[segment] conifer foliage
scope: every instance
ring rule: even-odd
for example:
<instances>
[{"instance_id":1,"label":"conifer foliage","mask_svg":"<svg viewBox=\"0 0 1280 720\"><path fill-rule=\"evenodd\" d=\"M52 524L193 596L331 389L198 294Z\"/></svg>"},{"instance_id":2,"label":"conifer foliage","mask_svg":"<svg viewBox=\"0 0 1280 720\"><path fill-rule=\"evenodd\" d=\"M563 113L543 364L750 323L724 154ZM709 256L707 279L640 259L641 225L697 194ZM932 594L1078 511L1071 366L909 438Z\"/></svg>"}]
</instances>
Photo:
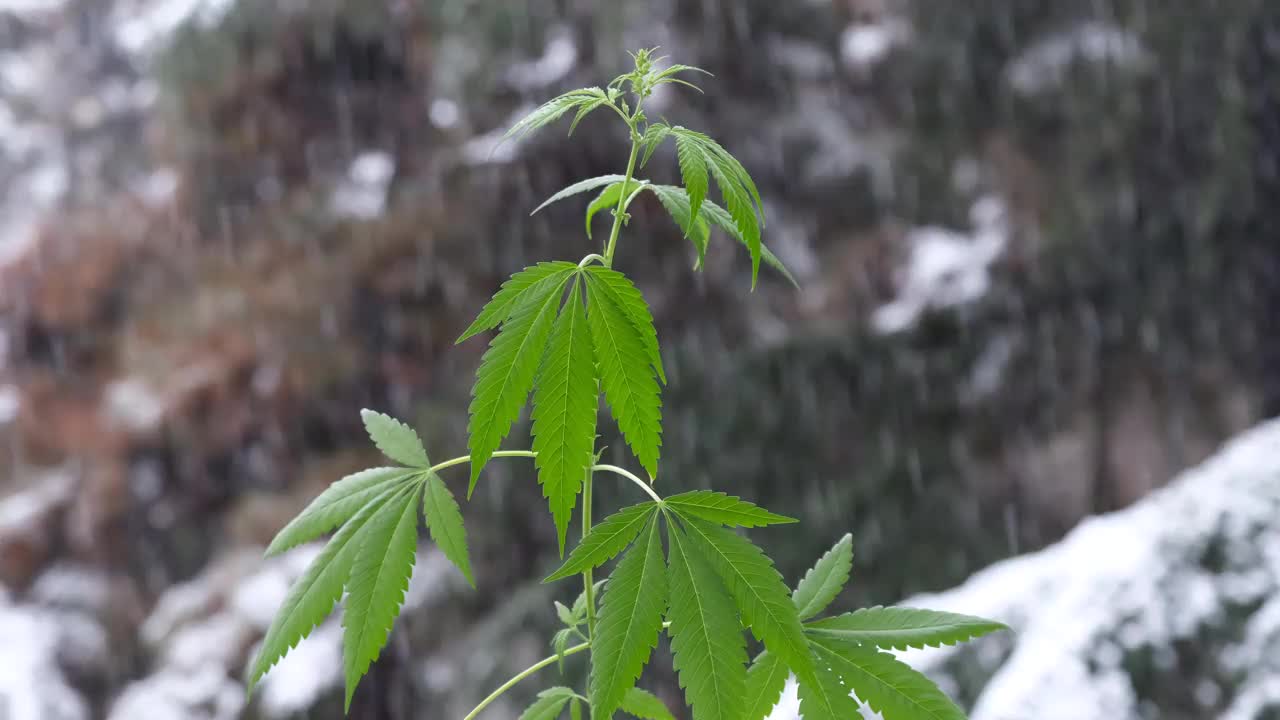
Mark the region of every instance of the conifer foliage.
<instances>
[{"instance_id":1,"label":"conifer foliage","mask_svg":"<svg viewBox=\"0 0 1280 720\"><path fill-rule=\"evenodd\" d=\"M279 533L266 552L275 555L333 532L332 537L288 593L248 671L249 692L274 664L313 630L344 596L344 661L347 708L359 682L383 648L402 605L416 556L421 517L438 548L474 587L462 510L438 471L469 463L468 499L493 458L530 457L556 528L562 558L575 509L583 518L581 539L546 583L581 575L583 589L571 607L555 603L563 627L550 642L555 653L511 680L480 703L464 720L472 720L510 686L580 652L589 652L590 672L586 689L555 686L541 692L521 720L609 718L618 712L646 720L671 720L675 715L655 694L637 687L661 634L667 634L680 687L693 720L762 720L777 702L789 675L798 679L801 710L806 720L847 720L866 704L889 720L960 720L964 713L928 679L893 657L892 650L962 642L1005 627L991 620L911 608L868 608L814 620L838 598L853 570L853 540L846 534L791 590L769 557L740 530L797 523L735 496L700 489L664 497L655 492L663 442L661 390L667 380L652 314L640 290L614 266L615 250L632 201L650 192L692 244L696 268L702 268L713 229L724 232L749 253L753 288L762 262L795 281L762 240L763 204L755 183L741 163L709 136L680 126L648 121L642 107L655 88L668 83L694 87L687 77L702 70L636 52L634 69L605 86L570 91L540 106L510 130L508 138L520 138L574 112L570 130L596 109L611 112L626 124L632 147L626 173L582 180L557 192L533 212L584 193L597 192L584 213L588 240L594 217L609 210L613 224L601 250L575 262L544 262L524 268L505 282L457 342L495 330L477 371L469 412L469 454L433 465L415 430L386 415L365 409L362 416L372 442L394 464L358 472L334 483ZM648 498L591 524L590 484L602 472L630 481ZM596 433L602 400L647 480L622 467L600 464ZM656 185L636 175L670 139L683 186ZM532 450L499 450L529 399L532 403ZM597 582L593 573L616 560L608 579ZM750 659L747 637L764 649Z\"/></svg>"}]
</instances>

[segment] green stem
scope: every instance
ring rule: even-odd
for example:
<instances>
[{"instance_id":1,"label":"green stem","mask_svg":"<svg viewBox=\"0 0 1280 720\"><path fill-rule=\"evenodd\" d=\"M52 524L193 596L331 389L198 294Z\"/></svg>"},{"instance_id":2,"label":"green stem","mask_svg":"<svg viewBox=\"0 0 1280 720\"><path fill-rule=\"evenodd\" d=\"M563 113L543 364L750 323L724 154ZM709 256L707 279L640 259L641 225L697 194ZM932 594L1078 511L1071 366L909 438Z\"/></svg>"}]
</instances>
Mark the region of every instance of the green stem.
<instances>
[{"instance_id":1,"label":"green stem","mask_svg":"<svg viewBox=\"0 0 1280 720\"><path fill-rule=\"evenodd\" d=\"M634 474L618 466L603 464L591 466L590 470L610 472L628 479L645 491L656 503L663 500L644 481ZM507 451L495 451L492 457L498 458L511 457L520 457L533 458L537 456L537 452L521 450L511 450ZM463 464L470 460L470 455L450 459L432 466L430 470L434 472L447 468ZM584 502L589 509L591 493L590 471L584 486ZM586 509L584 513L585 526L584 537L591 527L590 510Z\"/></svg>"},{"instance_id":2,"label":"green stem","mask_svg":"<svg viewBox=\"0 0 1280 720\"><path fill-rule=\"evenodd\" d=\"M471 455L465 455L447 460L432 466L430 470L434 472L450 467L466 463L470 461ZM496 458L507 457L527 457L531 458L536 457L536 453L532 451L511 450L513 451L495 451L492 456Z\"/></svg>"},{"instance_id":3,"label":"green stem","mask_svg":"<svg viewBox=\"0 0 1280 720\"><path fill-rule=\"evenodd\" d=\"M623 185L624 192L620 194L619 200L614 212L614 221L610 237L606 246L604 257L604 265L611 268L617 240L619 236L628 198L626 191L629 187L633 177L639 150L641 137L632 125L631 130L632 143L630 155Z\"/></svg>"},{"instance_id":4,"label":"green stem","mask_svg":"<svg viewBox=\"0 0 1280 720\"><path fill-rule=\"evenodd\" d=\"M513 677L489 695L466 716L463 720L473 720L489 705L508 690L531 675L548 666L557 662L559 656L553 655L540 661ZM564 656L576 654L585 650L589 649L590 645L586 642L564 650Z\"/></svg>"},{"instance_id":5,"label":"green stem","mask_svg":"<svg viewBox=\"0 0 1280 720\"><path fill-rule=\"evenodd\" d=\"M586 604L588 639L593 640L595 636L595 628L596 620L594 590L593 570L589 568L583 571L584 589ZM582 532L582 537L584 541L590 532L592 521L592 484L593 468L587 468L583 491Z\"/></svg>"},{"instance_id":6,"label":"green stem","mask_svg":"<svg viewBox=\"0 0 1280 720\"><path fill-rule=\"evenodd\" d=\"M662 503L662 498L654 492L650 486L637 476L623 468L612 465L602 464L594 465L592 470L607 471L628 479L645 491L655 502Z\"/></svg>"}]
</instances>

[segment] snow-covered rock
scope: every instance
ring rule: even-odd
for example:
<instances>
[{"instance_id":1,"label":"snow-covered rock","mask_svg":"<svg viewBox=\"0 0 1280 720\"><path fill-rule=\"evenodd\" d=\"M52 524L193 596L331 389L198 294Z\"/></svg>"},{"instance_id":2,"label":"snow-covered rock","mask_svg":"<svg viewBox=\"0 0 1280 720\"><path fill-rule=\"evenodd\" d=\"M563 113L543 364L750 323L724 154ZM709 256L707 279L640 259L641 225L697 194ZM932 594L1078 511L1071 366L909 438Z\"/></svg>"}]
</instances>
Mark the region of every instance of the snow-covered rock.
<instances>
[{"instance_id":1,"label":"snow-covered rock","mask_svg":"<svg viewBox=\"0 0 1280 720\"><path fill-rule=\"evenodd\" d=\"M1086 521L1056 546L988 568L951 592L911 600L913 604L998 618L1015 628L1014 636L996 637L967 648L911 652L905 659L931 671L963 696L974 692L973 720L1037 717L1045 720L1103 717L1121 720L1163 716L1189 704L1197 717L1254 718L1279 711L1280 610L1275 598L1280 595L1280 423L1270 423L1239 437L1214 457L1130 509ZM989 674L980 690L971 681Z\"/></svg>"},{"instance_id":2,"label":"snow-covered rock","mask_svg":"<svg viewBox=\"0 0 1280 720\"><path fill-rule=\"evenodd\" d=\"M996 634L967 645L900 652L902 659L928 674L961 703L972 708L970 720L1142 720L1171 717L1246 720L1280 713L1280 466L1280 420L1258 427L1233 441L1215 456L1131 508L1085 521L1057 545L988 567L954 590L909 599L902 604L995 618L1009 624L1015 632ZM772 720L798 718L793 684L772 714Z\"/></svg>"}]
</instances>

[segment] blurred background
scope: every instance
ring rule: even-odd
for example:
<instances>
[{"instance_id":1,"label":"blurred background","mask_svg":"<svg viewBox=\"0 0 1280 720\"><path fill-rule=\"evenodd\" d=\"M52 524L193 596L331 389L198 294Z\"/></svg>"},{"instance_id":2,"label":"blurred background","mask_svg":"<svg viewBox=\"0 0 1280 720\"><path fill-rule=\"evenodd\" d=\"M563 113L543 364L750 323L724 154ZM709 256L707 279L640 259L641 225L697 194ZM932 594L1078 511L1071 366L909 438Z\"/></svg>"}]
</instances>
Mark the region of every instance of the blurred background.
<instances>
[{"instance_id":1,"label":"blurred background","mask_svg":"<svg viewBox=\"0 0 1280 720\"><path fill-rule=\"evenodd\" d=\"M1000 618L1018 630L958 653L918 653L915 659L980 720L1280 718L1280 426L1265 424L1280 408L1280 5L1275 0L650 0L0 0L0 716L3 720L340 718L340 631L337 615L292 653L246 702L241 671L312 547L265 562L261 548L330 481L379 461L357 415L366 406L412 421L437 459L465 451L466 401L485 341L452 343L504 277L537 259L577 259L597 246L582 234L582 200L527 214L561 185L625 166L625 135L607 114L592 115L569 141L562 126L495 150L496 138L524 111L561 90L603 83L630 66L624 51L650 46L714 73L703 96L670 86L648 113L715 135L757 178L769 212L765 240L798 276L799 292L767 268L751 294L746 254L721 236L698 274L688 245L651 197L640 198L617 258L653 305L667 369L662 491L716 487L804 520L804 532L754 531L790 583L846 531L854 533L855 571L837 609L907 600ZM529 463L495 461L465 511L480 592L473 592L425 540L405 609L387 648L357 692L351 718L457 718L510 675L549 653L554 600L571 601L578 588L538 582L557 563L555 535ZM484 717L514 719L538 688L584 679L579 657L504 697ZM668 653L660 646L644 682L678 708ZM625 486L597 482L598 508L635 500ZM648 167L656 180L677 177L669 146ZM636 468L606 428L609 461Z\"/></svg>"}]
</instances>

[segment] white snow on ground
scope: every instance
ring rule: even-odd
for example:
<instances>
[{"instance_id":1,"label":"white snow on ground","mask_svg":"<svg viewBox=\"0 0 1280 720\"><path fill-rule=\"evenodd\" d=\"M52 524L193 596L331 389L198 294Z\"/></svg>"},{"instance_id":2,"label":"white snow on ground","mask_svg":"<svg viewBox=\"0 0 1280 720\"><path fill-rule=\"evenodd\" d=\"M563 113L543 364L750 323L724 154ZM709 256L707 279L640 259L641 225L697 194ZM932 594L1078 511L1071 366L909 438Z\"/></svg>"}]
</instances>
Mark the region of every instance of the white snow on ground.
<instances>
[{"instance_id":1,"label":"white snow on ground","mask_svg":"<svg viewBox=\"0 0 1280 720\"><path fill-rule=\"evenodd\" d=\"M1215 457L1129 509L1086 521L1058 544L1040 552L1001 563L978 574L956 590L910 600L908 604L998 618L1016 630L1016 645L981 693L971 720L1008 720L1027 716L1047 720L1104 717L1120 720L1139 717L1139 702L1121 662L1126 651L1142 647L1163 648L1220 619L1229 611L1278 594L1280 582L1280 423L1271 423L1237 439ZM1256 665L1260 644L1274 651L1280 643L1280 609L1256 613L1240 655L1251 660L1239 670L1260 677L1243 685L1250 691L1274 690L1276 674ZM923 668L940 668L955 649L907 652L905 659ZM1212 547L1222 547L1225 569L1218 571L1203 568L1201 560Z\"/></svg>"},{"instance_id":2,"label":"white snow on ground","mask_svg":"<svg viewBox=\"0 0 1280 720\"><path fill-rule=\"evenodd\" d=\"M899 652L900 658L937 679L944 690L956 690L955 668L964 666L964 675L991 674L970 715L971 720L1080 720L1084 719L1141 720L1141 702L1122 663L1128 651L1146 649L1171 658L1172 644L1262 603L1247 621L1241 642L1222 652L1221 663L1242 678L1223 720L1246 720L1280 704L1280 581L1280 421L1265 424L1237 438L1215 456L1130 508L1086 521L1055 546L990 566L951 591L911 598L902 604L989 617L1008 623L1014 630L961 646ZM793 691L770 716L772 720L794 720L797 716ZM1196 693L1211 702L1218 690L1207 686ZM1209 553L1220 556L1220 567L1203 561Z\"/></svg>"},{"instance_id":3,"label":"white snow on ground","mask_svg":"<svg viewBox=\"0 0 1280 720\"><path fill-rule=\"evenodd\" d=\"M0 707L4 720L81 720L90 717L88 706L67 681L59 664L65 655L81 651L91 651L96 647L99 652L105 652L106 644L99 627L91 622L67 623L64 614L28 606L0 607L0 685Z\"/></svg>"},{"instance_id":4,"label":"white snow on ground","mask_svg":"<svg viewBox=\"0 0 1280 720\"><path fill-rule=\"evenodd\" d=\"M926 310L953 307L972 302L983 296L990 287L990 268L1002 255L1008 242L1009 232L1004 204L997 198L989 196L976 201L971 210L972 234L967 234L945 228L930 226L913 229L907 236L909 255L905 266L899 270L897 279L898 295L894 300L878 308L872 315L872 325L879 333L890 334L905 330L913 325Z\"/></svg>"},{"instance_id":5,"label":"white snow on ground","mask_svg":"<svg viewBox=\"0 0 1280 720\"><path fill-rule=\"evenodd\" d=\"M1220 720L1253 720L1261 716L1266 709L1274 710L1280 706L1280 594L1273 593L1271 599L1252 617L1246 628L1243 642L1227 651L1227 668L1251 678L1238 692L1235 699Z\"/></svg>"},{"instance_id":6,"label":"white snow on ground","mask_svg":"<svg viewBox=\"0 0 1280 720\"><path fill-rule=\"evenodd\" d=\"M1060 85L1066 76L1067 71L1075 61L1102 64L1126 70L1139 69L1148 63L1150 55L1135 34L1107 24L1088 22L1066 31L1055 34L1031 46L1010 64L1006 71L1006 76L1012 88L1021 94L1032 95Z\"/></svg>"},{"instance_id":7,"label":"white snow on ground","mask_svg":"<svg viewBox=\"0 0 1280 720\"><path fill-rule=\"evenodd\" d=\"M206 720L238 720L245 705L244 689L237 683L227 678L225 670L216 664L206 664L191 670L166 669L128 686L112 706L107 720L189 720L194 717Z\"/></svg>"},{"instance_id":8,"label":"white snow on ground","mask_svg":"<svg viewBox=\"0 0 1280 720\"><path fill-rule=\"evenodd\" d=\"M244 688L234 679L244 677L243 656L255 657L262 638L291 587L320 552L324 543L310 543L265 560L257 552L249 550L224 557L196 578L166 590L140 629L141 640L159 660L153 674L132 684L113 709L112 718L135 718L127 712L155 703L158 719L189 717L184 712L210 718L237 717L243 702ZM310 711L320 699L340 689L343 676L341 610L335 613L280 661L262 680L254 696L261 717L269 719L297 717ZM440 551L426 548L419 551L403 608L405 615L432 606L466 583ZM240 704L231 702L228 685L235 688ZM213 682L211 668L216 668L225 682Z\"/></svg>"}]
</instances>

